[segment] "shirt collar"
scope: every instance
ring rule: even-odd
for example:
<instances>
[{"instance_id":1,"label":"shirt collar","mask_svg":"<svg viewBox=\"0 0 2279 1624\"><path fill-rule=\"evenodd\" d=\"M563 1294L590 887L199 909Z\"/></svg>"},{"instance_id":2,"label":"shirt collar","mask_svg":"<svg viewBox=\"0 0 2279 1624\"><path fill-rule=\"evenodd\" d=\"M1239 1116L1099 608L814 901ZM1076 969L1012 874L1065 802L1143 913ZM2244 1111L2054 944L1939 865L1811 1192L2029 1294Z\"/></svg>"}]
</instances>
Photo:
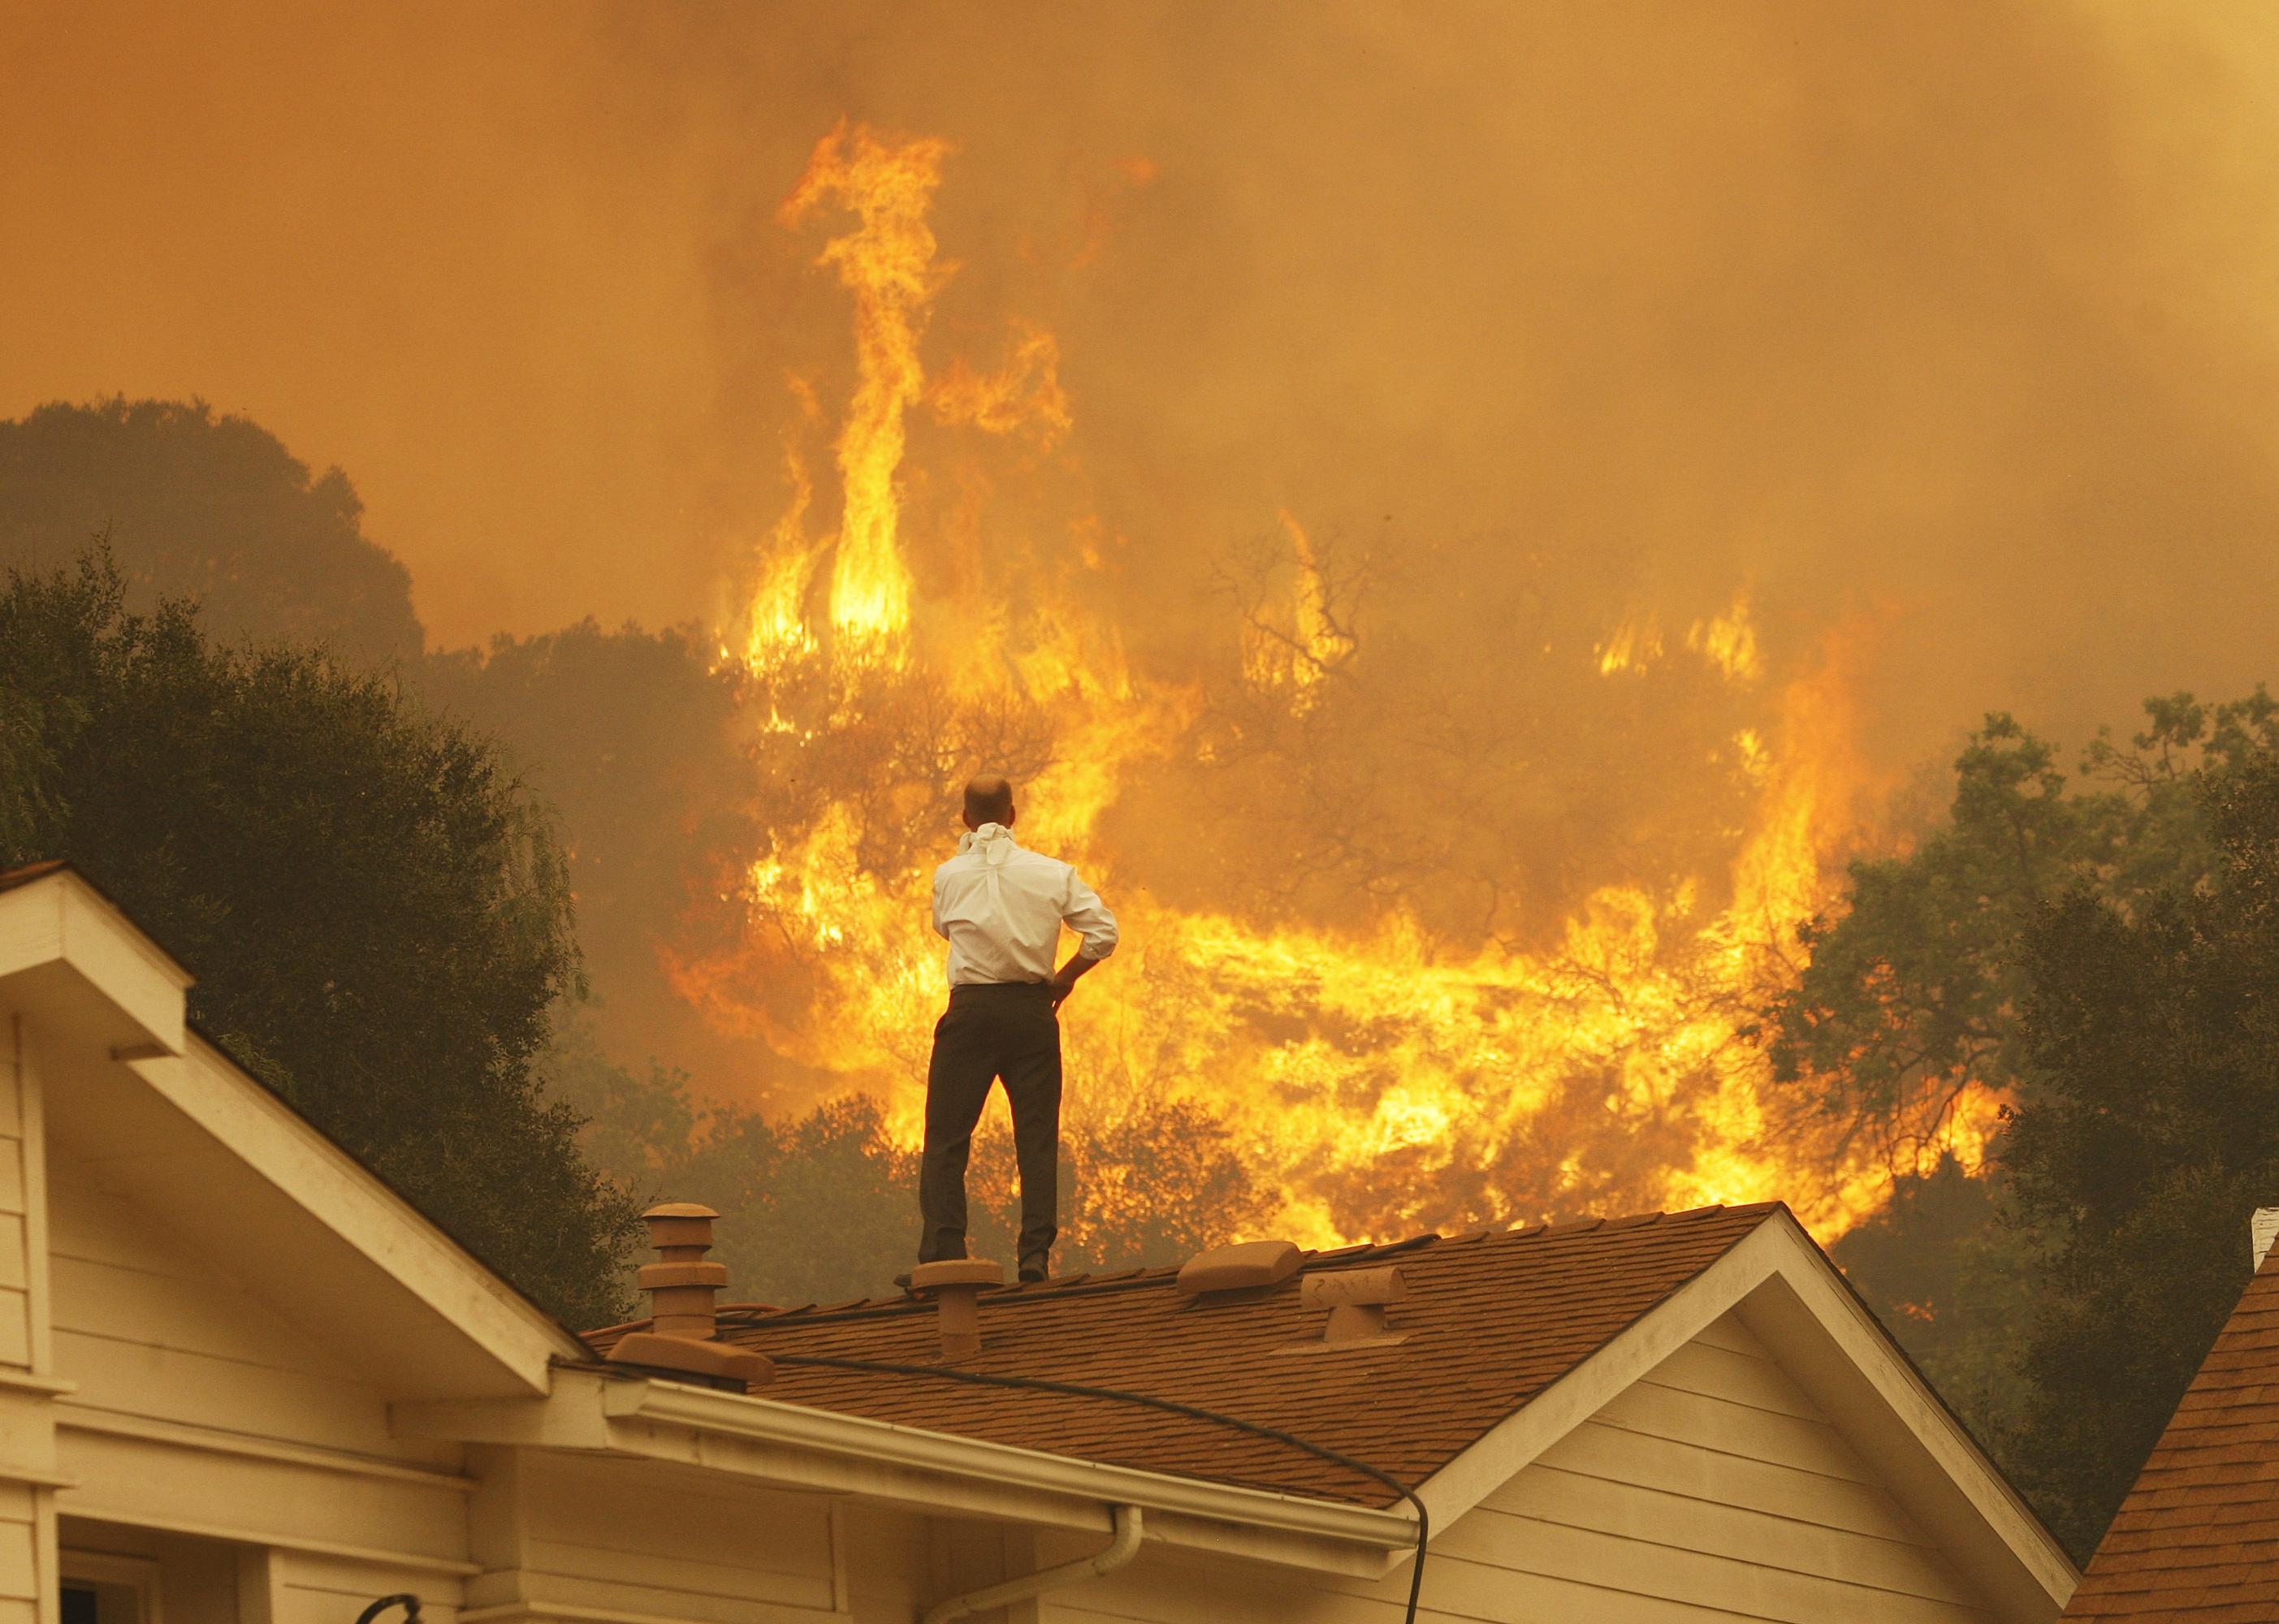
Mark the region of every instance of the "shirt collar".
<instances>
[{"instance_id":1,"label":"shirt collar","mask_svg":"<svg viewBox=\"0 0 2279 1624\"><path fill-rule=\"evenodd\" d=\"M999 863L1013 850L1018 847L1011 829L994 822L988 822L960 836L957 849L960 855L979 850L987 861Z\"/></svg>"}]
</instances>

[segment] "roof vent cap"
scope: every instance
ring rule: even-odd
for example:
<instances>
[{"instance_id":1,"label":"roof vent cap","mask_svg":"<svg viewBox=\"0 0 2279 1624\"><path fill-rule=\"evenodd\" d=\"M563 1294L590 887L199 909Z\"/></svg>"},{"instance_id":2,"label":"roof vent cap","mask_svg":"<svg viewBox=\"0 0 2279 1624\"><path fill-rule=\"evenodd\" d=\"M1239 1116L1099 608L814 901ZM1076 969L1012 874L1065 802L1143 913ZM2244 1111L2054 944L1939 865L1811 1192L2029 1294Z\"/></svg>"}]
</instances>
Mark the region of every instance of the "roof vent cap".
<instances>
[{"instance_id":1,"label":"roof vent cap","mask_svg":"<svg viewBox=\"0 0 2279 1624\"><path fill-rule=\"evenodd\" d=\"M1002 1264L986 1260L956 1259L920 1264L912 1270L908 1289L913 1295L934 1297L944 1360L971 1358L982 1350L977 1301L983 1290L1004 1285Z\"/></svg>"},{"instance_id":2,"label":"roof vent cap","mask_svg":"<svg viewBox=\"0 0 2279 1624\"><path fill-rule=\"evenodd\" d=\"M1296 1245L1285 1240L1261 1240L1227 1245L1196 1255L1181 1267L1176 1282L1178 1291L1187 1297L1278 1285L1298 1272L1302 1256Z\"/></svg>"},{"instance_id":3,"label":"roof vent cap","mask_svg":"<svg viewBox=\"0 0 2279 1624\"><path fill-rule=\"evenodd\" d=\"M715 1301L727 1277L726 1266L703 1259L713 1242L714 1209L693 1203L665 1203L643 1214L660 1260L640 1268L636 1282L651 1298L651 1329L625 1334L610 1349L609 1361L668 1371L748 1389L772 1380L773 1364L758 1352L717 1341Z\"/></svg>"},{"instance_id":4,"label":"roof vent cap","mask_svg":"<svg viewBox=\"0 0 2279 1624\"><path fill-rule=\"evenodd\" d=\"M669 1203L650 1208L643 1216L660 1260L640 1268L636 1283L651 1296L654 1332L704 1342L715 1335L715 1298L728 1278L725 1265L703 1260L713 1243L712 1225L719 1214L711 1208L693 1203Z\"/></svg>"},{"instance_id":5,"label":"roof vent cap","mask_svg":"<svg viewBox=\"0 0 2279 1624\"><path fill-rule=\"evenodd\" d=\"M1406 1339L1407 1333L1391 1329L1385 1314L1388 1306L1408 1301L1410 1295L1403 1272L1395 1265L1372 1268L1346 1269L1307 1275L1301 1284L1301 1305L1310 1310L1328 1310L1328 1321L1322 1341L1301 1345L1309 1348L1352 1347L1393 1344Z\"/></svg>"}]
</instances>

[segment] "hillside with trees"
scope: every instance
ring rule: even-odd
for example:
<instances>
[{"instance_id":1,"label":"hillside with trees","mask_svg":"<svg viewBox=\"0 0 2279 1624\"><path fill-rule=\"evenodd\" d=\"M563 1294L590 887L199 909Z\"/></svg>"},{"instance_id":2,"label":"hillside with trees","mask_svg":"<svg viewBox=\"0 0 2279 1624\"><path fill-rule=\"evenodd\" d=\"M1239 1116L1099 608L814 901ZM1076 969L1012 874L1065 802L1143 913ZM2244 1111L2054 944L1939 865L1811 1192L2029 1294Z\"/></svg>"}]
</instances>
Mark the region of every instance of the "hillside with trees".
<instances>
[{"instance_id":1,"label":"hillside with trees","mask_svg":"<svg viewBox=\"0 0 2279 1624\"><path fill-rule=\"evenodd\" d=\"M624 1310L638 1206L658 1196L717 1205L738 1297L791 1304L879 1291L912 1250L911 1158L867 1099L768 1110L733 1073L689 1075L642 1052L674 1004L659 952L718 891L708 853L751 850L768 770L740 724L734 681L694 629L578 626L472 650L425 651L403 569L367 537L345 477L313 474L258 426L190 404L114 402L0 423L0 563L17 565L0 600L0 862L69 856L198 973L193 1015L218 1042L564 1318L595 1324ZM2088 1550L2246 1275L2246 1213L2279 1199L2272 1011L2279 1007L2279 705L2261 692L2221 705L2177 695L2148 701L2142 730L2069 754L2008 715L1990 716L1957 755L1945 816L1919 823L1898 853L1853 865L1838 905L1801 930L1809 961L1758 1030L1793 1103L1911 1168L1966 1084L2002 1090L2011 1113L1986 1167L1899 1177L1890 1205L1834 1248L1861 1292L2077 1551ZM1064 1268L1169 1261L1255 1222L1269 1207L1221 1122L1188 1110L1071 1126ZM976 1145L976 1245L1002 1249L1014 1181L1001 1122Z\"/></svg>"},{"instance_id":2,"label":"hillside with trees","mask_svg":"<svg viewBox=\"0 0 2279 1624\"><path fill-rule=\"evenodd\" d=\"M164 599L196 601L206 633L223 641L280 640L324 647L360 667L418 659L424 643L405 566L362 532L362 502L340 469L314 473L266 430L242 416L219 415L203 402L115 399L88 404L48 403L16 420L0 420L0 565L40 571L69 565L94 538L106 541L134 609L149 613Z\"/></svg>"}]
</instances>

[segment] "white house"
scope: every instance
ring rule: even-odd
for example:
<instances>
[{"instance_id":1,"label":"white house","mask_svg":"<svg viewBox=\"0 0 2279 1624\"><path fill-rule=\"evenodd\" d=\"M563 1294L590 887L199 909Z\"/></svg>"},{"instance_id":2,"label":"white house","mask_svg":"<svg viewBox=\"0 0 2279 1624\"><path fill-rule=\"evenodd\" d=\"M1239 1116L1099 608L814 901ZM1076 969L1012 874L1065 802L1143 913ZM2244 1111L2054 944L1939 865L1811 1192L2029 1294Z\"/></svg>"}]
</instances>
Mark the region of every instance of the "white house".
<instances>
[{"instance_id":1,"label":"white house","mask_svg":"<svg viewBox=\"0 0 2279 1624\"><path fill-rule=\"evenodd\" d=\"M1172 1268L1001 1290L955 1280L918 1297L782 1311L713 1305L700 1215L660 1217L659 1321L579 1337L541 1314L183 1024L184 971L82 879L50 867L0 881L0 1608L52 1624L349 1624L375 1598L411 1592L434 1624L906 1624L931 1614L1032 1621L1260 1620L1392 1624L1409 1596L1419 1501L1431 1523L1419 1618L1446 1620L2050 1620L2077 1575L1782 1207L1737 1208L1309 1254L1255 1244ZM1126 1391L1277 1430L1368 1470L1216 1420L1097 1397L972 1384L974 1375Z\"/></svg>"}]
</instances>

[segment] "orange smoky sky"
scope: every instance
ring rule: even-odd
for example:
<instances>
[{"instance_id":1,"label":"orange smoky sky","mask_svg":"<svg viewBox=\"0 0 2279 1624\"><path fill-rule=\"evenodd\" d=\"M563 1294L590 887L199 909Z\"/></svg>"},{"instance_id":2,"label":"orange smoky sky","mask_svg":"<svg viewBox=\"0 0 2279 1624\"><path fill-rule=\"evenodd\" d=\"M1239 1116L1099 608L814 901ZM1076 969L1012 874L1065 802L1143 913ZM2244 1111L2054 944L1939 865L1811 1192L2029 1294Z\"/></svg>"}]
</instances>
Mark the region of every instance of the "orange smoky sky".
<instances>
[{"instance_id":1,"label":"orange smoky sky","mask_svg":"<svg viewBox=\"0 0 2279 1624\"><path fill-rule=\"evenodd\" d=\"M2279 612L2279 224L2267 195L2279 157L2279 23L2263 4L843 4L115 5L19 0L0 11L0 414L103 395L197 396L266 425L308 462L345 468L368 504L367 532L407 563L434 645L574 621L713 622L783 500L784 374L845 365L842 295L775 213L818 136L844 117L952 144L932 224L955 271L927 343L994 363L1013 314L1055 332L1093 505L1125 544L1134 655L1163 659L1202 623L1196 584L1221 550L1296 514L1312 531L1430 561L1425 592L1475 596L1496 583L1578 600L1584 619L1654 604L1680 623L1751 589L1768 639L1792 648L1845 613L1891 615L1870 707L1886 754L1921 754L1993 705L2077 726L2176 686L2227 693L2272 674Z\"/></svg>"}]
</instances>

